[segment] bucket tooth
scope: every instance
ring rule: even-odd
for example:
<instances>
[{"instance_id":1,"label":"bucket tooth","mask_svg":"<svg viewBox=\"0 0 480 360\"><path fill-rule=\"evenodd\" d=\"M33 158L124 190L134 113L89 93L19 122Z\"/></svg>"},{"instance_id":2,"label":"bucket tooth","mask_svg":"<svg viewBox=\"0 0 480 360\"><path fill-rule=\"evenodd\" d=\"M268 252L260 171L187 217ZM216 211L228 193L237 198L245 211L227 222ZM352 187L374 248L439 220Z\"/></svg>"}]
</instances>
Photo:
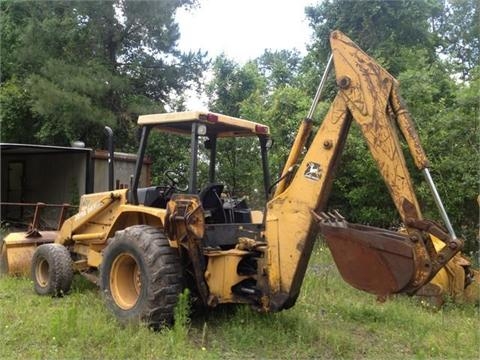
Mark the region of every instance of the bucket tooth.
<instances>
[{"instance_id":1,"label":"bucket tooth","mask_svg":"<svg viewBox=\"0 0 480 360\"><path fill-rule=\"evenodd\" d=\"M342 216L338 211L339 210L334 210L333 212L334 216L339 220L337 221L344 221L346 220L345 217Z\"/></svg>"}]
</instances>

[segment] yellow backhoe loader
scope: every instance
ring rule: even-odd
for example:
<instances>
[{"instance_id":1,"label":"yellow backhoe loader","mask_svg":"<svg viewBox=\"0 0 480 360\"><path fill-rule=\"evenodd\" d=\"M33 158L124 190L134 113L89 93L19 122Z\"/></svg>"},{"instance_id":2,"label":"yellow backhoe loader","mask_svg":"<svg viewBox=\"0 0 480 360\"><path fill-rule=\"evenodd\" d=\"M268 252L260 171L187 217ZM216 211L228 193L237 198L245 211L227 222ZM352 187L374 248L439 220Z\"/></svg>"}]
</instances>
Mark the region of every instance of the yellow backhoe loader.
<instances>
[{"instance_id":1,"label":"yellow backhoe loader","mask_svg":"<svg viewBox=\"0 0 480 360\"><path fill-rule=\"evenodd\" d=\"M429 174L427 160L412 122L399 96L397 81L342 33L336 30L331 35L332 57L326 70L334 66L338 93L316 134L312 134L313 117L328 70L324 75L307 118L302 122L280 179L272 187L268 168L269 128L259 123L209 112L183 112L139 116L138 124L142 130L135 173L130 188L82 196L78 213L65 221L52 242L37 246L32 256L33 241L23 239L24 254L30 267L36 293L58 296L68 293L74 272L80 273L98 284L108 306L120 321L125 323L142 320L155 327L172 321L174 307L183 288L188 287L195 298L204 305L212 307L226 303L246 303L265 313L289 308L295 304L319 230L323 233L342 276L351 285L382 297L397 293L418 294L441 300L442 296L451 296L458 300L478 301L478 274L471 269L469 261L460 254L463 242L455 236ZM347 223L339 213L324 213L334 174L352 121L358 124L405 225L402 233ZM216 181L217 143L232 137L258 138L266 202L263 212L250 209L245 199L225 196L224 184ZM190 136L190 155L188 177L173 169L164 172L171 184L138 188L141 168L149 135L152 130L172 136ZM448 230L422 217L397 134L398 130L405 138L416 164L426 175ZM6 272L14 272L22 244L18 234L10 234L3 241L2 258ZM208 162L208 183L199 186L198 168ZM210 158L199 154L200 141L204 142Z\"/></svg>"}]
</instances>

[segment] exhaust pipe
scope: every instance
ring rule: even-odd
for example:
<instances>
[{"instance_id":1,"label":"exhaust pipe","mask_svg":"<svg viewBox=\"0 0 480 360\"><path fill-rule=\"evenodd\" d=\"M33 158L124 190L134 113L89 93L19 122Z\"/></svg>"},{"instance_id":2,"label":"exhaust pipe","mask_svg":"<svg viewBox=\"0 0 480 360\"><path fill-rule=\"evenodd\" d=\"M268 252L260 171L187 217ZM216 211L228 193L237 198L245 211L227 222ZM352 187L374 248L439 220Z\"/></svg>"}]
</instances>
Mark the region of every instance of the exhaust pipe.
<instances>
[{"instance_id":1,"label":"exhaust pipe","mask_svg":"<svg viewBox=\"0 0 480 360\"><path fill-rule=\"evenodd\" d=\"M114 190L114 147L113 132L111 128L107 126L105 126L104 131L107 136L108 150L108 190L110 191Z\"/></svg>"}]
</instances>

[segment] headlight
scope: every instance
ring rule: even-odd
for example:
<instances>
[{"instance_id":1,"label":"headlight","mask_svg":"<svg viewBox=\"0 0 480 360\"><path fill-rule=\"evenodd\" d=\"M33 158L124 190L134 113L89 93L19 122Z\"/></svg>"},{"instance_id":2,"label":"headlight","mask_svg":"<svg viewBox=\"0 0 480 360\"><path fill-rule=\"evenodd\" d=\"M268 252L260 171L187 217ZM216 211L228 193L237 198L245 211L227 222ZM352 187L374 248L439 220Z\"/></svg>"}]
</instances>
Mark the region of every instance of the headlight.
<instances>
[{"instance_id":1,"label":"headlight","mask_svg":"<svg viewBox=\"0 0 480 360\"><path fill-rule=\"evenodd\" d=\"M205 124L200 124L197 129L197 134L200 136L205 136L207 133L207 128Z\"/></svg>"}]
</instances>

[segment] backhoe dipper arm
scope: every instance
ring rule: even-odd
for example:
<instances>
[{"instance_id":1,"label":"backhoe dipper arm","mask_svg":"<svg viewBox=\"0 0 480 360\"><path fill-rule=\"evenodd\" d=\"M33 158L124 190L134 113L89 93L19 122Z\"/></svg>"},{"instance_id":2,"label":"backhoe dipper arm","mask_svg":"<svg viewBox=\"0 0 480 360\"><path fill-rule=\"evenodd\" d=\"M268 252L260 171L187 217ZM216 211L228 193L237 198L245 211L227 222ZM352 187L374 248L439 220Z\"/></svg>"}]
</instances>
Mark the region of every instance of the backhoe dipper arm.
<instances>
[{"instance_id":1,"label":"backhoe dipper arm","mask_svg":"<svg viewBox=\"0 0 480 360\"><path fill-rule=\"evenodd\" d=\"M395 120L401 132L406 139L417 166L421 169L426 168L428 161L420 143L412 122L399 97L397 81L384 69L360 49L348 37L336 30L330 37L337 83L339 91L293 178L267 205L266 229L265 233L269 246L267 255L270 296L270 305L273 310L291 307L297 298L317 232L312 213L325 208L333 179L352 119L358 124L403 221L407 224L408 236L400 237L396 234L389 234L385 231L375 235L381 238L378 242L383 244L389 236L398 248L392 250L406 269L399 279L398 274L387 274L389 287L383 288L378 292L413 291L429 280L440 267L460 250L461 243L455 243L455 249L447 248L439 261L430 242L429 232L432 228L443 240L451 243L452 239L440 229L429 222L423 220L394 124ZM382 286L373 283L373 288Z\"/></svg>"}]
</instances>

